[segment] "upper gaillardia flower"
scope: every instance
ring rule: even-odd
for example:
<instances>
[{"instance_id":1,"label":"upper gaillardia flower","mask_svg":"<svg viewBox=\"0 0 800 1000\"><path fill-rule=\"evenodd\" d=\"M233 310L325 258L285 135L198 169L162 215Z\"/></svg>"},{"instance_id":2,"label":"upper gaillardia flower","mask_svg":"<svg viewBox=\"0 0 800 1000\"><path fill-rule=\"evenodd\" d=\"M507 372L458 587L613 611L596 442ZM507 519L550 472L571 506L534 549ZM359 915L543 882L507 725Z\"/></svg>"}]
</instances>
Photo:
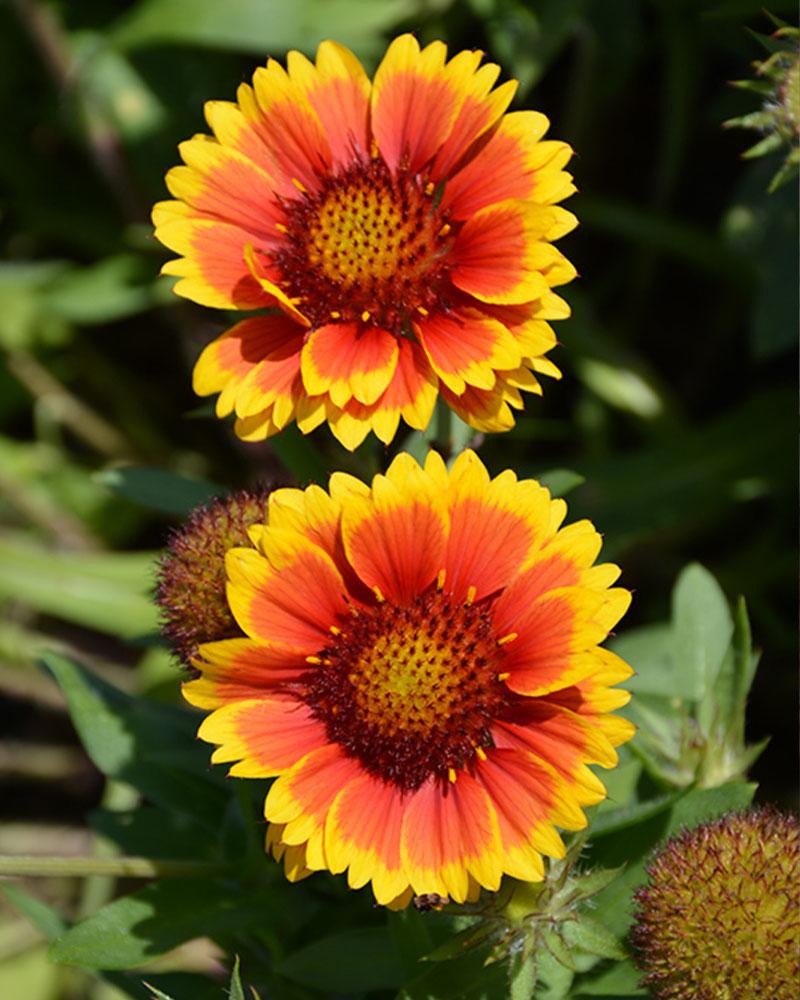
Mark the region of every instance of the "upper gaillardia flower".
<instances>
[{"instance_id":1,"label":"upper gaillardia flower","mask_svg":"<svg viewBox=\"0 0 800 1000\"><path fill-rule=\"evenodd\" d=\"M228 600L245 637L202 645L194 664L202 675L183 686L190 703L213 712L201 725L198 735L217 746L213 762L234 762L232 776L277 778L266 797L267 844L295 879L313 870L347 871L351 888L370 883L378 903L401 907L414 895L433 894L459 901L476 898L481 886L495 891L504 873L526 881L543 878L542 854L559 857L565 848L554 826L574 830L586 825L581 808L604 799L604 786L586 764L616 765L615 746L630 738L633 726L610 713L628 700L628 693L611 688L632 672L616 655L598 646L629 606L629 591L612 587L620 572L613 564L594 565L602 540L588 520L560 528L567 506L534 481L518 481L510 470L491 480L475 453L462 452L449 472L439 455L431 452L422 468L404 452L369 486L343 473L332 475L328 492L317 486L272 492L267 523L250 529L255 548L236 548L228 553Z\"/></svg>"},{"instance_id":2,"label":"upper gaillardia flower","mask_svg":"<svg viewBox=\"0 0 800 1000\"><path fill-rule=\"evenodd\" d=\"M338 440L353 450L371 430L388 444L402 417L412 428L426 428L438 391L461 417L481 431L504 431L514 424L510 408L522 408L520 390L542 392L535 374L560 375L545 355L556 343L548 321L566 317L570 309L551 289L572 280L576 270L551 243L576 225L575 216L554 204L574 192L571 176L563 170L572 153L564 142L541 141L549 121L534 110L505 113L516 89L513 80L493 89L500 67L481 63L481 52L462 51L446 62L446 45L437 41L421 50L412 35L393 41L371 82L352 52L329 40L320 45L315 64L296 51L288 53L286 70L272 59L238 90L237 102L207 102L206 117L215 136L199 135L179 146L185 164L168 172L166 185L177 200L157 203L153 215L158 240L182 256L165 264L164 272L180 278L174 290L200 304L227 309L273 309L242 321L204 349L194 371L194 389L201 395L219 393L217 415L237 414L236 433L247 441L267 438L294 420L305 434L327 420Z\"/></svg>"},{"instance_id":3,"label":"upper gaillardia flower","mask_svg":"<svg viewBox=\"0 0 800 1000\"><path fill-rule=\"evenodd\" d=\"M800 823L797 818L766 808L727 816L686 831L668 842L648 867L649 882L636 893L637 910L632 939L640 967L647 972L644 983L660 1000L794 1000L800 983Z\"/></svg>"}]
</instances>

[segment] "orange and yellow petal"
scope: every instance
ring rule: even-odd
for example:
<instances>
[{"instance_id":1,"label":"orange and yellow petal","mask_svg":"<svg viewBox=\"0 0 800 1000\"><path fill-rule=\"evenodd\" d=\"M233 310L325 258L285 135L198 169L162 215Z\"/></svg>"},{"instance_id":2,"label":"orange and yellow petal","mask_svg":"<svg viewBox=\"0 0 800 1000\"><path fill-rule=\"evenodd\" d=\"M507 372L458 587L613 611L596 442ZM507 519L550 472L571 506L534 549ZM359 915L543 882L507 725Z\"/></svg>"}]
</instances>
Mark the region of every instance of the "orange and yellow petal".
<instances>
[{"instance_id":1,"label":"orange and yellow petal","mask_svg":"<svg viewBox=\"0 0 800 1000\"><path fill-rule=\"evenodd\" d=\"M262 249L249 241L243 248L243 258L251 276L258 284L265 298L268 298L269 305L276 305L290 317L302 326L309 327L312 323L297 307L297 302L286 294L280 286L280 276L272 265L268 256Z\"/></svg>"},{"instance_id":2,"label":"orange and yellow petal","mask_svg":"<svg viewBox=\"0 0 800 1000\"><path fill-rule=\"evenodd\" d=\"M255 122L273 159L276 169L293 182L298 182L308 190L316 190L331 164L330 146L324 129L302 86L295 81L277 61L270 59L265 67L259 67L254 74L252 88L245 84L241 84L237 94L238 102L246 117Z\"/></svg>"},{"instance_id":3,"label":"orange and yellow petal","mask_svg":"<svg viewBox=\"0 0 800 1000\"><path fill-rule=\"evenodd\" d=\"M285 214L275 196L272 178L252 161L240 153L206 137L198 137L181 143L178 148L185 165L173 168L166 174L166 183L171 195L195 209L199 216L233 224L268 244L277 244L281 234L275 225L285 223Z\"/></svg>"},{"instance_id":4,"label":"orange and yellow petal","mask_svg":"<svg viewBox=\"0 0 800 1000\"><path fill-rule=\"evenodd\" d=\"M446 386L439 387L442 397L449 407L466 423L478 431L485 433L491 433L507 431L515 425L515 420L512 410L516 401L511 398L508 387L498 378L492 389L482 390L467 385L461 394L452 393Z\"/></svg>"},{"instance_id":5,"label":"orange and yellow petal","mask_svg":"<svg viewBox=\"0 0 800 1000\"><path fill-rule=\"evenodd\" d=\"M510 469L491 481L485 468L472 451L466 451L457 457L450 472L448 488L448 505L450 526L445 564L445 588L460 600L471 594L471 600L479 600L506 586L528 560L530 552L541 532L541 525L550 503L548 491L532 481L519 482Z\"/></svg>"},{"instance_id":6,"label":"orange and yellow petal","mask_svg":"<svg viewBox=\"0 0 800 1000\"><path fill-rule=\"evenodd\" d=\"M325 853L324 832L326 819L336 796L352 782L357 780L364 774L361 764L353 758L345 755L337 744L329 744L307 754L273 783L266 797L264 811L267 821L284 825L280 838L286 845L305 845L307 867L313 870L321 870L328 867Z\"/></svg>"},{"instance_id":7,"label":"orange and yellow petal","mask_svg":"<svg viewBox=\"0 0 800 1000\"><path fill-rule=\"evenodd\" d=\"M416 894L434 893L448 896L456 902L465 902L470 888L470 877L482 887L495 891L499 886L503 871L502 852L497 815L484 788L467 772L459 772L457 780L444 787L436 779L430 779L415 792L406 805L401 840L401 856L410 882Z\"/></svg>"},{"instance_id":8,"label":"orange and yellow petal","mask_svg":"<svg viewBox=\"0 0 800 1000\"><path fill-rule=\"evenodd\" d=\"M284 828L284 824L268 824L265 840L265 851L272 854L277 862L283 861L285 875L288 881L293 882L302 881L314 872L306 866L306 854L305 845L287 845L281 839Z\"/></svg>"},{"instance_id":9,"label":"orange and yellow petal","mask_svg":"<svg viewBox=\"0 0 800 1000\"><path fill-rule=\"evenodd\" d=\"M620 588L600 593L577 586L551 590L534 599L526 610L519 614L509 614L501 595L494 607L495 626L504 634L515 634L516 638L508 645L503 667L510 675L506 682L512 690L530 696L541 695L573 684L591 674L595 668L593 652L630 604L630 594Z\"/></svg>"},{"instance_id":10,"label":"orange and yellow petal","mask_svg":"<svg viewBox=\"0 0 800 1000\"><path fill-rule=\"evenodd\" d=\"M436 181L449 176L470 153L477 140L491 129L498 121L511 103L518 86L517 81L509 81L492 90L500 71L499 66L489 63L479 66L483 54L479 51L458 52L446 66L447 75L457 84L462 96L457 116L449 134L438 151L431 167L431 176Z\"/></svg>"},{"instance_id":11,"label":"orange and yellow petal","mask_svg":"<svg viewBox=\"0 0 800 1000\"><path fill-rule=\"evenodd\" d=\"M278 358L297 340L297 326L282 316L260 316L242 321L215 340L202 351L193 371L193 389L200 396L221 393L217 403L217 416L225 416L232 412L237 403L240 390L250 375L271 356ZM299 356L296 367L299 371Z\"/></svg>"},{"instance_id":12,"label":"orange and yellow petal","mask_svg":"<svg viewBox=\"0 0 800 1000\"><path fill-rule=\"evenodd\" d=\"M626 720L605 714L615 711L629 702L631 693L613 686L629 678L633 672L630 666L612 651L602 648L596 648L591 655L593 669L574 684L561 691L554 691L546 695L548 699L581 715L593 716L593 723L608 722L609 729L603 730L615 746L629 737L625 737L615 742L609 734L609 730L617 735L625 731L632 733L634 728Z\"/></svg>"},{"instance_id":13,"label":"orange and yellow petal","mask_svg":"<svg viewBox=\"0 0 800 1000\"><path fill-rule=\"evenodd\" d=\"M300 534L287 531L273 532L259 540L261 550L234 548L229 551L226 560L228 576L228 601L235 620L246 634L269 643L279 643L311 654L323 647L339 617L347 613L347 606L343 598L344 584L330 557Z\"/></svg>"},{"instance_id":14,"label":"orange and yellow petal","mask_svg":"<svg viewBox=\"0 0 800 1000\"><path fill-rule=\"evenodd\" d=\"M619 760L613 745L601 730L588 720L553 700L546 698L521 699L505 717L494 724L493 735L496 747L514 748L531 754L549 764L569 782L579 781L592 794L594 790L600 796L593 801L599 801L606 795L602 783L585 768L585 764L597 764L605 768L615 767Z\"/></svg>"},{"instance_id":15,"label":"orange and yellow petal","mask_svg":"<svg viewBox=\"0 0 800 1000\"><path fill-rule=\"evenodd\" d=\"M319 120L327 137L334 165L347 166L357 159L367 160L370 152L369 121L369 108L371 84L360 62L349 49L331 40L325 40L319 45L315 64L297 52L290 52L287 57L288 73L293 82L300 86Z\"/></svg>"},{"instance_id":16,"label":"orange and yellow petal","mask_svg":"<svg viewBox=\"0 0 800 1000\"><path fill-rule=\"evenodd\" d=\"M175 292L202 305L226 309L252 309L263 308L271 304L271 300L251 274L244 260L245 247L253 240L252 234L232 224L198 216L183 202L169 201L158 203L152 210L156 236L166 247L183 256L165 263L161 273L180 278L174 288Z\"/></svg>"},{"instance_id":17,"label":"orange and yellow petal","mask_svg":"<svg viewBox=\"0 0 800 1000\"><path fill-rule=\"evenodd\" d=\"M508 875L528 881L540 881L543 877L542 855L559 858L564 856L565 847L554 825L573 830L584 828L587 820L570 794L569 786L545 763L517 750L495 748L487 751L486 760L481 760L476 768L476 778L485 790L498 821L504 870Z\"/></svg>"},{"instance_id":18,"label":"orange and yellow petal","mask_svg":"<svg viewBox=\"0 0 800 1000\"><path fill-rule=\"evenodd\" d=\"M363 582L381 597L403 604L411 600L437 578L444 565L448 516L443 499L430 478L408 454L400 453L385 473L374 478L370 496L352 498L342 512L342 532L347 558Z\"/></svg>"},{"instance_id":19,"label":"orange and yellow petal","mask_svg":"<svg viewBox=\"0 0 800 1000\"><path fill-rule=\"evenodd\" d=\"M415 331L433 369L447 388L457 394L463 393L468 385L480 389L493 389L496 379L496 370L514 368L520 363L521 353L517 343L502 323L475 309L464 309L451 315L435 314L421 319L414 324Z\"/></svg>"},{"instance_id":20,"label":"orange and yellow petal","mask_svg":"<svg viewBox=\"0 0 800 1000\"><path fill-rule=\"evenodd\" d=\"M283 696L261 697L257 699L238 701L225 705L210 714L201 725L197 733L200 738L218 746L212 756L212 763L234 763L229 772L232 776L254 778L274 777L286 771L307 755L327 745L327 737L324 725L314 718L309 707L293 698Z\"/></svg>"},{"instance_id":21,"label":"orange and yellow petal","mask_svg":"<svg viewBox=\"0 0 800 1000\"><path fill-rule=\"evenodd\" d=\"M397 431L401 418L413 429L423 430L428 426L437 398L438 379L419 345L407 339L399 339L396 365L390 383L380 397L370 406L351 398L343 407L328 406L326 412L333 434L347 448L352 450L360 444L371 430L385 445L391 443Z\"/></svg>"},{"instance_id":22,"label":"orange and yellow petal","mask_svg":"<svg viewBox=\"0 0 800 1000\"><path fill-rule=\"evenodd\" d=\"M517 111L504 115L488 141L472 159L449 179L444 192L442 204L456 219L466 220L487 206L510 199L518 199L550 205L569 196L575 190L571 176L562 169L573 153L565 142L540 141L550 125L547 118L537 111Z\"/></svg>"},{"instance_id":23,"label":"orange and yellow petal","mask_svg":"<svg viewBox=\"0 0 800 1000\"><path fill-rule=\"evenodd\" d=\"M384 330L366 324L344 323L327 325L315 329L308 338L302 352L302 374L305 387L309 395L327 394L336 406L342 407L352 398L366 405L374 403L386 390L395 372L399 352L397 338Z\"/></svg>"},{"instance_id":24,"label":"orange and yellow petal","mask_svg":"<svg viewBox=\"0 0 800 1000\"><path fill-rule=\"evenodd\" d=\"M325 850L328 867L335 874L348 870L348 885L356 890L370 882L377 902L382 905L390 903L409 888L409 880L402 863L400 845L404 809L402 793L395 787L368 774L364 774L348 784L337 796L327 816L325 831Z\"/></svg>"},{"instance_id":25,"label":"orange and yellow petal","mask_svg":"<svg viewBox=\"0 0 800 1000\"><path fill-rule=\"evenodd\" d=\"M395 171L403 162L413 174L429 163L452 130L462 99L458 77L450 79L444 71L447 52L445 44L436 40L421 51L415 37L405 33L391 43L374 76L371 106L371 121L372 131L381 155L391 171Z\"/></svg>"},{"instance_id":26,"label":"orange and yellow petal","mask_svg":"<svg viewBox=\"0 0 800 1000\"><path fill-rule=\"evenodd\" d=\"M547 291L548 283L542 272L555 264L558 253L547 240L555 238L559 221L556 207L546 207L523 201L511 200L489 206L474 214L465 222L456 239L453 248L453 266L449 276L456 287L484 302L502 304L520 304L536 299Z\"/></svg>"},{"instance_id":27,"label":"orange and yellow petal","mask_svg":"<svg viewBox=\"0 0 800 1000\"><path fill-rule=\"evenodd\" d=\"M199 708L214 709L235 701L255 698L269 694L296 680L308 667L301 654L289 648L247 638L233 638L202 644L194 661L200 676L183 684L182 693L189 703Z\"/></svg>"}]
</instances>

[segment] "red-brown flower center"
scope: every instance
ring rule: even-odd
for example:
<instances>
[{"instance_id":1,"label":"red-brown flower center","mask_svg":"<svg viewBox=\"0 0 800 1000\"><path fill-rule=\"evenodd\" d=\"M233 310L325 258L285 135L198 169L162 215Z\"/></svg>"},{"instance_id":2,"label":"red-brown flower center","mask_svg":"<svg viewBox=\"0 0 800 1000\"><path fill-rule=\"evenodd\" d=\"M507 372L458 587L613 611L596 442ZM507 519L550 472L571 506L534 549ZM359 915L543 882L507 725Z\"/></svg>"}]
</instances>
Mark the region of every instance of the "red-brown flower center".
<instances>
[{"instance_id":1,"label":"red-brown flower center","mask_svg":"<svg viewBox=\"0 0 800 1000\"><path fill-rule=\"evenodd\" d=\"M431 589L404 608L385 601L369 612L361 612L320 655L321 665L303 676L304 699L325 726L330 739L359 759L368 771L407 790L417 788L433 773L444 780L492 744L491 725L509 699L506 686L497 678L503 656L486 605L461 605L442 593Z\"/></svg>"},{"instance_id":2,"label":"red-brown flower center","mask_svg":"<svg viewBox=\"0 0 800 1000\"><path fill-rule=\"evenodd\" d=\"M315 326L338 321L367 320L398 335L409 328L410 320L442 303L453 236L445 214L436 207L433 185L405 173L391 174L379 158L366 165L360 163L339 175L328 179L318 194L303 194L301 199L283 202L287 220L284 243L272 256L283 277L283 288Z\"/></svg>"}]
</instances>

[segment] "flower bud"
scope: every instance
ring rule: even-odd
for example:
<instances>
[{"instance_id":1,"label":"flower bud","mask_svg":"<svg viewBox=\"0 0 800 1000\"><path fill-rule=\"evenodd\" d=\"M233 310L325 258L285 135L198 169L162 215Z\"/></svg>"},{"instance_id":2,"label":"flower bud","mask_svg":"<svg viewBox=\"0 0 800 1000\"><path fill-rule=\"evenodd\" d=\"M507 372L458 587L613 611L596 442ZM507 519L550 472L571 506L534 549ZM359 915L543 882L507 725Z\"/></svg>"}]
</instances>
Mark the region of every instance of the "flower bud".
<instances>
[{"instance_id":1,"label":"flower bud","mask_svg":"<svg viewBox=\"0 0 800 1000\"><path fill-rule=\"evenodd\" d=\"M232 547L252 545L246 530L253 524L266 522L269 489L262 488L254 490L243 490L211 501L194 509L184 524L173 532L158 569L156 599L161 611L161 630L176 657L189 666L199 644L243 635L229 609L226 594L225 554Z\"/></svg>"},{"instance_id":2,"label":"flower bud","mask_svg":"<svg viewBox=\"0 0 800 1000\"><path fill-rule=\"evenodd\" d=\"M631 940L640 967L647 972L643 982L661 1000L716 1000L720 998L788 1000L795 996L800 976L800 821L768 807L722 817L685 832L667 842L648 867L649 882L635 893L637 908Z\"/></svg>"}]
</instances>

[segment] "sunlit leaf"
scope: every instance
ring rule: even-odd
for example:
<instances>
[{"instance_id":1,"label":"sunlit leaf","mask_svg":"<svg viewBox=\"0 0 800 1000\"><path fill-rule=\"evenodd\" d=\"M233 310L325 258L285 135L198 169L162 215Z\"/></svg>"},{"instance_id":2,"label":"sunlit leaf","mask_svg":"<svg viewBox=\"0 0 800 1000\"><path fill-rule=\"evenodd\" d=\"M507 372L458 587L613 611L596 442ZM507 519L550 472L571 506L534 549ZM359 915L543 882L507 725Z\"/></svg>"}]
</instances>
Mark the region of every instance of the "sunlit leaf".
<instances>
[{"instance_id":1,"label":"sunlit leaf","mask_svg":"<svg viewBox=\"0 0 800 1000\"><path fill-rule=\"evenodd\" d=\"M733 631L733 624L725 595L712 575L699 564L692 564L685 569L678 578L673 594L673 616L676 693L697 701L707 697L713 697L713 689Z\"/></svg>"}]
</instances>

